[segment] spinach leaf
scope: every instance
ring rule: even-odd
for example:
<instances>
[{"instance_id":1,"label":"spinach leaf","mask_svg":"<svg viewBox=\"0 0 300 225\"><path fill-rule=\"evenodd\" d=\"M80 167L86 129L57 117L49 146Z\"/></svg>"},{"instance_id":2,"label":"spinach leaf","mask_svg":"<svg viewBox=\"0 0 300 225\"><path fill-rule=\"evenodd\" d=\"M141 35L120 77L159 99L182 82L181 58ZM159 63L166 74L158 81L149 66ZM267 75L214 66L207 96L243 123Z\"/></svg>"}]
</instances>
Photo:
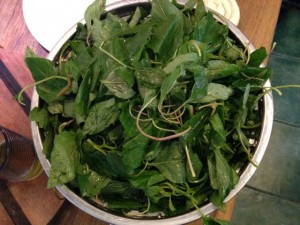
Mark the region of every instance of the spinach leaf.
<instances>
[{"instance_id":1,"label":"spinach leaf","mask_svg":"<svg viewBox=\"0 0 300 225\"><path fill-rule=\"evenodd\" d=\"M267 53L265 48L264 47L260 47L262 48L257 49L253 52L250 55L250 59L248 63L248 66L252 66L259 67L263 62L267 56Z\"/></svg>"},{"instance_id":2,"label":"spinach leaf","mask_svg":"<svg viewBox=\"0 0 300 225\"><path fill-rule=\"evenodd\" d=\"M88 172L90 173L84 174L78 174L77 177L79 187L81 195L84 197L93 197L99 195L102 189L107 185L110 180L109 178L102 176L93 171Z\"/></svg>"},{"instance_id":3,"label":"spinach leaf","mask_svg":"<svg viewBox=\"0 0 300 225\"><path fill-rule=\"evenodd\" d=\"M177 67L186 62L195 62L199 61L199 56L195 53L185 53L187 54L182 54L177 56L175 59L168 63L166 67L163 68L164 72L167 74L169 74L177 68Z\"/></svg>"},{"instance_id":4,"label":"spinach leaf","mask_svg":"<svg viewBox=\"0 0 300 225\"><path fill-rule=\"evenodd\" d=\"M197 102L207 96L208 92L208 86L209 86L207 77L205 69L200 66L199 67L195 67L193 68L194 76L194 83L188 102Z\"/></svg>"},{"instance_id":5,"label":"spinach leaf","mask_svg":"<svg viewBox=\"0 0 300 225\"><path fill-rule=\"evenodd\" d=\"M134 64L138 63L141 58L144 51L145 51L145 47L148 43L152 32L152 27L145 27L147 28L142 31L144 32L139 32L134 35L133 37L129 38L126 42L126 48L129 54L128 56L133 65Z\"/></svg>"},{"instance_id":6,"label":"spinach leaf","mask_svg":"<svg viewBox=\"0 0 300 225\"><path fill-rule=\"evenodd\" d=\"M132 87L134 83L134 77L132 72L126 68L124 67L118 67L109 73L105 80L102 80L101 83L107 87L109 91L110 91L117 97L123 99L129 99L135 95L135 91L132 88Z\"/></svg>"},{"instance_id":7,"label":"spinach leaf","mask_svg":"<svg viewBox=\"0 0 300 225\"><path fill-rule=\"evenodd\" d=\"M115 98L114 100L113 98L108 100L95 104L91 109L84 124L83 131L91 135L92 134L99 133L109 126L117 120L119 115L119 110L115 105Z\"/></svg>"},{"instance_id":8,"label":"spinach leaf","mask_svg":"<svg viewBox=\"0 0 300 225\"><path fill-rule=\"evenodd\" d=\"M203 132L204 127L209 116L211 110L209 109L203 109L195 114L188 120L185 122L179 130L180 131L186 130L187 128L191 127L191 130L182 136L181 138L184 142L189 144L189 145L193 146L199 143L201 138L202 137L201 132Z\"/></svg>"},{"instance_id":9,"label":"spinach leaf","mask_svg":"<svg viewBox=\"0 0 300 225\"><path fill-rule=\"evenodd\" d=\"M194 152L189 149L189 154L191 159L191 163L195 173L195 175L192 174L190 169L187 164L186 166L187 180L187 181L192 183L197 181L199 178L199 176L203 167L202 161L200 159L198 155Z\"/></svg>"},{"instance_id":10,"label":"spinach leaf","mask_svg":"<svg viewBox=\"0 0 300 225\"><path fill-rule=\"evenodd\" d=\"M134 169L140 167L143 161L145 153L147 149L150 139L140 133L124 143L122 151L123 155L123 161L125 165L129 166ZM152 125L148 125L144 130L146 133L151 134L152 129Z\"/></svg>"},{"instance_id":11,"label":"spinach leaf","mask_svg":"<svg viewBox=\"0 0 300 225\"><path fill-rule=\"evenodd\" d=\"M29 118L32 121L36 121L38 124L39 128L47 129L50 123L49 119L49 115L50 116L48 112L45 108L40 108L36 107L32 109L30 113Z\"/></svg>"},{"instance_id":12,"label":"spinach leaf","mask_svg":"<svg viewBox=\"0 0 300 225\"><path fill-rule=\"evenodd\" d=\"M211 155L208 159L208 167L211 187L219 192L218 193L218 194L214 196L216 198L211 198L218 207L222 208L224 207L223 202L225 198L236 184L236 180L237 175L232 169L225 158L224 157L221 152L220 149L214 149L213 155Z\"/></svg>"},{"instance_id":13,"label":"spinach leaf","mask_svg":"<svg viewBox=\"0 0 300 225\"><path fill-rule=\"evenodd\" d=\"M224 143L226 140L226 134L227 134L224 128L224 125L218 113L216 113L211 117L210 118L210 123L212 126L212 127Z\"/></svg>"},{"instance_id":14,"label":"spinach leaf","mask_svg":"<svg viewBox=\"0 0 300 225\"><path fill-rule=\"evenodd\" d=\"M181 14L178 8L172 4L169 0L153 0L152 3L151 17L155 22L160 23L168 19L170 15L181 15Z\"/></svg>"},{"instance_id":15,"label":"spinach leaf","mask_svg":"<svg viewBox=\"0 0 300 225\"><path fill-rule=\"evenodd\" d=\"M84 14L84 18L86 22L88 32L87 37L88 39L91 34L92 27L94 22L99 19L101 15L104 10L106 2L105 0L96 0L90 5L89 5Z\"/></svg>"},{"instance_id":16,"label":"spinach leaf","mask_svg":"<svg viewBox=\"0 0 300 225\"><path fill-rule=\"evenodd\" d=\"M135 75L139 83L139 84L143 84L143 85L148 87L149 88L158 88L162 85L161 84L167 75L166 74L164 70L156 68L143 68L145 69L136 72Z\"/></svg>"},{"instance_id":17,"label":"spinach leaf","mask_svg":"<svg viewBox=\"0 0 300 225\"><path fill-rule=\"evenodd\" d=\"M130 179L130 183L134 186L142 189L146 189L151 186L155 185L164 181L165 181L165 179L163 175L159 172L155 170L148 170L150 171L145 171L139 175L137 176L135 176Z\"/></svg>"},{"instance_id":18,"label":"spinach leaf","mask_svg":"<svg viewBox=\"0 0 300 225\"><path fill-rule=\"evenodd\" d=\"M76 140L77 136L74 132L65 131L55 136L54 142L54 146L53 150L51 154L51 168L48 183L48 188L53 188L58 185L64 184L73 180L76 176L76 169L79 164L79 160L80 156L79 155L78 148Z\"/></svg>"},{"instance_id":19,"label":"spinach leaf","mask_svg":"<svg viewBox=\"0 0 300 225\"><path fill-rule=\"evenodd\" d=\"M209 83L207 87L207 95L200 99L194 101L194 102L201 103L205 103L214 101L219 100L227 100L233 93L233 89L222 84L214 83Z\"/></svg>"},{"instance_id":20,"label":"spinach leaf","mask_svg":"<svg viewBox=\"0 0 300 225\"><path fill-rule=\"evenodd\" d=\"M129 166L134 169L140 167L144 159L144 156L148 146L150 139L141 134L137 135L126 142L124 143L123 148L123 161L125 165ZM148 133L149 134L151 134L152 126L148 126L144 131Z\"/></svg>"},{"instance_id":21,"label":"spinach leaf","mask_svg":"<svg viewBox=\"0 0 300 225\"><path fill-rule=\"evenodd\" d=\"M77 95L76 94L74 109L75 113L76 121L78 125L86 120L86 116L87 116L89 110L88 107L89 107L90 87L89 83L90 81L90 71L87 71L79 87Z\"/></svg>"},{"instance_id":22,"label":"spinach leaf","mask_svg":"<svg viewBox=\"0 0 300 225\"><path fill-rule=\"evenodd\" d=\"M182 146L179 142L175 141L174 141L167 146L158 153L157 158L152 162L148 164L155 167L162 173L162 174L165 178L175 183L183 184L186 180L185 160L184 159L185 154Z\"/></svg>"},{"instance_id":23,"label":"spinach leaf","mask_svg":"<svg viewBox=\"0 0 300 225\"><path fill-rule=\"evenodd\" d=\"M113 173L115 174L115 176L123 178L130 178L133 174L134 170L131 167L124 164L122 157L118 152L110 152L107 156L107 161L108 165Z\"/></svg>"},{"instance_id":24,"label":"spinach leaf","mask_svg":"<svg viewBox=\"0 0 300 225\"><path fill-rule=\"evenodd\" d=\"M228 31L228 28L221 25L214 19L212 13L208 12L206 17L204 17L196 22L194 30L192 34L191 35L191 39L197 40L197 41L206 43L209 46L208 51L213 52L221 48L221 47L224 42L224 36L222 35L226 35Z\"/></svg>"},{"instance_id":25,"label":"spinach leaf","mask_svg":"<svg viewBox=\"0 0 300 225\"><path fill-rule=\"evenodd\" d=\"M177 68L169 75L163 80L160 90L160 96L159 103L161 106L163 102L169 93L177 82L177 80L183 73L183 71L179 68Z\"/></svg>"},{"instance_id":26,"label":"spinach leaf","mask_svg":"<svg viewBox=\"0 0 300 225\"><path fill-rule=\"evenodd\" d=\"M180 16L172 14L172 15L168 16L166 20L163 21L159 24L157 26L153 32L154 32L150 41L148 45L147 46L152 49L154 53L156 53L158 60L162 60L163 62L167 62L175 53L177 48L183 43L183 20Z\"/></svg>"},{"instance_id":27,"label":"spinach leaf","mask_svg":"<svg viewBox=\"0 0 300 225\"><path fill-rule=\"evenodd\" d=\"M50 104L51 103L58 100L60 96L59 95L59 94L63 88L67 86L68 82L66 77L60 76L57 74L57 70L55 66L54 62L50 61L51 60L41 58L33 57L27 57L25 60L27 66L30 70L35 82L39 82L39 83L36 87L39 95L44 101Z\"/></svg>"}]
</instances>

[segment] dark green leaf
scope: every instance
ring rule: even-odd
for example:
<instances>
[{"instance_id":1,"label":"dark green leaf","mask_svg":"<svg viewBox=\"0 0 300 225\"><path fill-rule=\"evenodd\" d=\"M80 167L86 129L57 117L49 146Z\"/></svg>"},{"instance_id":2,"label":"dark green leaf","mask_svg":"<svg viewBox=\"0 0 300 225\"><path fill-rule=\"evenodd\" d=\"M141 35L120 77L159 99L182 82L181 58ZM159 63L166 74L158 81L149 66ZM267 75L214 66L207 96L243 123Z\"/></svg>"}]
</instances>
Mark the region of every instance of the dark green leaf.
<instances>
[{"instance_id":1,"label":"dark green leaf","mask_svg":"<svg viewBox=\"0 0 300 225\"><path fill-rule=\"evenodd\" d=\"M112 180L102 189L102 192L103 196L111 196L114 198L118 197L119 198L129 198L134 199L138 197L139 197L140 191L140 190L133 186L128 182Z\"/></svg>"},{"instance_id":2,"label":"dark green leaf","mask_svg":"<svg viewBox=\"0 0 300 225\"><path fill-rule=\"evenodd\" d=\"M159 152L156 159L152 162L149 164L157 168L162 174L165 178L175 183L184 183L186 180L186 170L184 157L185 157L184 151L182 146L179 142L175 141L174 141L167 146Z\"/></svg>"},{"instance_id":3,"label":"dark green leaf","mask_svg":"<svg viewBox=\"0 0 300 225\"><path fill-rule=\"evenodd\" d=\"M224 125L220 118L218 113L216 113L211 117L210 118L210 124L211 124L213 129L217 132L218 135L222 140L224 143L226 140L226 132L224 128Z\"/></svg>"},{"instance_id":4,"label":"dark green leaf","mask_svg":"<svg viewBox=\"0 0 300 225\"><path fill-rule=\"evenodd\" d=\"M169 63L168 63L166 67L163 69L166 74L170 74L173 71L179 66L186 62L195 62L199 61L199 57L198 54L194 53L185 53L187 54L183 54L179 55L173 60Z\"/></svg>"},{"instance_id":5,"label":"dark green leaf","mask_svg":"<svg viewBox=\"0 0 300 225\"><path fill-rule=\"evenodd\" d=\"M107 156L107 161L109 166L111 170L115 175L120 177L123 178L128 178L132 176L133 174L133 169L130 167L124 164L123 161L122 157L119 153L115 152L110 152Z\"/></svg>"},{"instance_id":6,"label":"dark green leaf","mask_svg":"<svg viewBox=\"0 0 300 225\"><path fill-rule=\"evenodd\" d=\"M267 53L265 48L263 47L261 47L250 54L250 59L248 63L248 67L249 66L259 67L263 62L266 58L267 57Z\"/></svg>"},{"instance_id":7,"label":"dark green leaf","mask_svg":"<svg viewBox=\"0 0 300 225\"><path fill-rule=\"evenodd\" d=\"M203 109L192 116L190 119L186 121L180 129L179 131L182 131L188 129L190 126L191 130L184 135L182 136L182 140L192 146L199 143L200 140L202 135L201 134L202 131L204 127L209 116L211 110L209 109Z\"/></svg>"},{"instance_id":8,"label":"dark green leaf","mask_svg":"<svg viewBox=\"0 0 300 225\"><path fill-rule=\"evenodd\" d=\"M160 23L154 31L153 35L148 45L148 47L152 49L154 53L156 53L158 57L158 59L164 61L162 62L166 62L169 61L171 57L173 57L177 49L183 42L183 22L182 17L175 15L170 15L167 19ZM163 1L167 1L169 0L165 0Z\"/></svg>"},{"instance_id":9,"label":"dark green leaf","mask_svg":"<svg viewBox=\"0 0 300 225\"><path fill-rule=\"evenodd\" d=\"M96 0L90 5L89 5L84 14L84 19L85 19L88 30L88 38L90 34L89 30L90 32L92 28L92 26L94 21L100 19L100 16L104 10L106 1L104 0Z\"/></svg>"},{"instance_id":10,"label":"dark green leaf","mask_svg":"<svg viewBox=\"0 0 300 225\"><path fill-rule=\"evenodd\" d=\"M43 155L44 153L46 157L49 161L50 160L52 149L53 151L54 142L53 144L54 138L54 132L50 129L46 131L45 130L44 135L45 137L42 144L43 144Z\"/></svg>"},{"instance_id":11,"label":"dark green leaf","mask_svg":"<svg viewBox=\"0 0 300 225\"><path fill-rule=\"evenodd\" d=\"M128 99L134 96L135 92L133 91L132 87L134 83L134 77L132 72L126 68L124 67L118 67L109 73L105 80L102 80L101 83L105 85L108 89L110 91L117 97L123 99Z\"/></svg>"},{"instance_id":12,"label":"dark green leaf","mask_svg":"<svg viewBox=\"0 0 300 225\"><path fill-rule=\"evenodd\" d=\"M38 124L39 128L47 129L47 128L49 125L49 115L48 111L44 108L40 108L36 107L32 109L30 113L29 118L32 121L36 121Z\"/></svg>"},{"instance_id":13,"label":"dark green leaf","mask_svg":"<svg viewBox=\"0 0 300 225\"><path fill-rule=\"evenodd\" d=\"M194 31L191 35L191 38L198 41L206 43L208 46L208 50L212 52L213 52L219 49L223 45L224 41L224 35L228 33L228 28L225 26L223 26L216 21L213 17L212 13L208 13L207 16L202 18L201 20L197 21Z\"/></svg>"},{"instance_id":14,"label":"dark green leaf","mask_svg":"<svg viewBox=\"0 0 300 225\"><path fill-rule=\"evenodd\" d=\"M130 179L131 184L136 187L143 189L145 189L149 187L157 184L161 182L165 181L165 179L162 174L155 170L151 170L147 171L147 170L142 173L141 174Z\"/></svg>"},{"instance_id":15,"label":"dark green leaf","mask_svg":"<svg viewBox=\"0 0 300 225\"><path fill-rule=\"evenodd\" d=\"M225 158L224 157L221 153L219 149L214 149L214 156L208 158L208 166L211 185L211 187L214 189L218 191L216 193L215 191L213 195L212 199L213 198L215 202L219 202L218 206L222 206L222 203L226 197L235 185L237 175L235 172L233 173L232 169Z\"/></svg>"},{"instance_id":16,"label":"dark green leaf","mask_svg":"<svg viewBox=\"0 0 300 225\"><path fill-rule=\"evenodd\" d=\"M25 63L26 61L27 66L30 70L35 81L36 82L42 82L37 85L36 84L37 91L39 95L42 99L48 103L51 103L58 100L60 91L66 86L68 82L67 81L65 77L59 78L54 78L56 75L57 77L57 72L55 67L54 62L51 61L47 59L39 58L34 58L36 57L32 58L25 58ZM44 79L48 79L47 81ZM53 77L53 78L52 80L51 77Z\"/></svg>"},{"instance_id":17,"label":"dark green leaf","mask_svg":"<svg viewBox=\"0 0 300 225\"><path fill-rule=\"evenodd\" d=\"M195 71L194 72L194 85L192 89L192 91L188 100L188 102L197 102L202 99L203 99L203 97L207 96L208 92L208 87L209 87L205 69L201 67L200 67Z\"/></svg>"},{"instance_id":18,"label":"dark green leaf","mask_svg":"<svg viewBox=\"0 0 300 225\"><path fill-rule=\"evenodd\" d=\"M78 125L83 122L84 122L88 113L89 109L89 104L90 84L89 86L90 78L90 71L87 71L84 76L82 81L79 87L77 95L76 94L74 109L75 113L76 121Z\"/></svg>"},{"instance_id":19,"label":"dark green leaf","mask_svg":"<svg viewBox=\"0 0 300 225\"><path fill-rule=\"evenodd\" d=\"M50 160L51 164L51 168L48 183L48 188L52 188L58 185L64 184L74 179L76 175L76 169L79 164L79 155L78 148L76 140L77 137L75 133L65 131L55 136L54 143L54 148L51 154L51 158Z\"/></svg>"},{"instance_id":20,"label":"dark green leaf","mask_svg":"<svg viewBox=\"0 0 300 225\"><path fill-rule=\"evenodd\" d=\"M129 210L136 210L140 208L145 207L145 205L135 200L130 199L126 199L106 198L105 200L107 203L109 208L112 209L123 209L125 208Z\"/></svg>"},{"instance_id":21,"label":"dark green leaf","mask_svg":"<svg viewBox=\"0 0 300 225\"><path fill-rule=\"evenodd\" d=\"M148 137L146 137L140 133L124 143L122 151L123 155L123 160L124 164L134 169L138 168L142 164L146 150L147 150L148 144L150 140ZM152 129L152 125L148 125L144 130L147 134L151 134Z\"/></svg>"},{"instance_id":22,"label":"dark green leaf","mask_svg":"<svg viewBox=\"0 0 300 225\"><path fill-rule=\"evenodd\" d=\"M89 134L93 134L98 133L102 131L113 123L118 119L119 115L119 110L115 105L115 101L112 97L112 99L95 104L91 109L87 117L86 121L84 125L83 130Z\"/></svg>"},{"instance_id":23,"label":"dark green leaf","mask_svg":"<svg viewBox=\"0 0 300 225\"><path fill-rule=\"evenodd\" d=\"M134 137L140 133L137 128L136 123L136 119L132 117L130 113L131 107L129 104L123 108L121 113L119 117L120 122L124 130L124 133L123 133L125 140L128 140ZM131 102L134 103L134 102L135 101Z\"/></svg>"},{"instance_id":24,"label":"dark green leaf","mask_svg":"<svg viewBox=\"0 0 300 225\"><path fill-rule=\"evenodd\" d=\"M138 62L141 58L143 51L145 51L145 46L148 44L152 30L152 28L150 27L145 29L144 28L143 32L139 32L136 34L131 38L129 38L126 42L126 47L129 54L129 56L128 56L132 64L134 64Z\"/></svg>"},{"instance_id":25,"label":"dark green leaf","mask_svg":"<svg viewBox=\"0 0 300 225\"><path fill-rule=\"evenodd\" d=\"M108 183L110 180L109 178L102 176L93 171L91 171L87 174L77 175L78 183L80 191L82 196L87 197L93 197L98 195L101 191Z\"/></svg>"},{"instance_id":26,"label":"dark green leaf","mask_svg":"<svg viewBox=\"0 0 300 225\"><path fill-rule=\"evenodd\" d=\"M214 101L219 100L227 100L233 93L233 89L224 85L216 83L209 83L207 89L207 95L200 99L193 102L201 103L205 103Z\"/></svg>"},{"instance_id":27,"label":"dark green leaf","mask_svg":"<svg viewBox=\"0 0 300 225\"><path fill-rule=\"evenodd\" d=\"M198 180L199 178L200 173L203 167L203 165L199 157L196 153L189 150L189 152L193 169L194 169L195 175L194 177L188 165L186 165L187 177L187 181L189 182L193 182Z\"/></svg>"},{"instance_id":28,"label":"dark green leaf","mask_svg":"<svg viewBox=\"0 0 300 225\"><path fill-rule=\"evenodd\" d=\"M177 69L175 70L163 80L160 91L161 92L159 102L159 104L162 104L164 100L169 93L177 82L177 79L181 76L183 71L179 70L181 69Z\"/></svg>"},{"instance_id":29,"label":"dark green leaf","mask_svg":"<svg viewBox=\"0 0 300 225\"><path fill-rule=\"evenodd\" d=\"M166 74L163 69L149 68L145 68L142 70L136 71L135 76L136 76L139 83L140 84L149 88L156 88L160 87L163 81L167 75Z\"/></svg>"},{"instance_id":30,"label":"dark green leaf","mask_svg":"<svg viewBox=\"0 0 300 225\"><path fill-rule=\"evenodd\" d=\"M153 0L152 3L152 7L151 16L155 21L160 23L168 19L170 15L176 15L180 14L180 13L179 9L175 6L168 0Z\"/></svg>"}]
</instances>

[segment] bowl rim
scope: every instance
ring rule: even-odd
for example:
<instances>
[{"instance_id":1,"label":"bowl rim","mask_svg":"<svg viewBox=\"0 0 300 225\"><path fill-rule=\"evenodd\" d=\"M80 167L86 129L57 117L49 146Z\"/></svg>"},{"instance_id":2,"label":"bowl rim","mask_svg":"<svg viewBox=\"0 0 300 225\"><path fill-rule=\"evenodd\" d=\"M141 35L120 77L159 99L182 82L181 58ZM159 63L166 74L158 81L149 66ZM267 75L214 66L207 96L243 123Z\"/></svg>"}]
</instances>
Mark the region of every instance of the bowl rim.
<instances>
[{"instance_id":1,"label":"bowl rim","mask_svg":"<svg viewBox=\"0 0 300 225\"><path fill-rule=\"evenodd\" d=\"M193 210L184 214L172 217L152 220L150 219L145 220L125 217L113 214L96 207L92 205L75 193L65 185L61 185L56 187L61 194L70 202L85 212L98 219L112 224L125 225L129 224L134 225L161 225L161 223L167 225L184 224L201 218L200 214L197 210ZM264 95L264 107L262 128L258 144L252 159L254 163L258 166L262 159L266 150L271 134L274 114L272 93L270 91ZM43 168L48 177L49 175L51 166L49 162L46 158L43 152L42 141L37 122L31 121L31 128L34 146L38 157ZM233 197L243 188L258 168L249 163L241 175L238 183L223 202L228 202ZM255 49L255 48L247 38L236 26L223 16L219 15L218 16L221 21L226 21L229 29L233 34L240 41L243 46L247 47L251 54ZM65 34L57 43L48 55L47 59L53 60L66 41L76 32L77 24L76 24L71 28ZM149 3L149 0L128 0L126 1L120 1L106 6L105 11L111 11L126 6L132 6ZM205 216L217 209L212 203L209 203L200 208L200 209ZM31 104L31 109L39 105L39 97L34 86ZM271 83L269 79L264 86L265 88L271 87ZM83 18L79 23L85 23Z\"/></svg>"}]
</instances>

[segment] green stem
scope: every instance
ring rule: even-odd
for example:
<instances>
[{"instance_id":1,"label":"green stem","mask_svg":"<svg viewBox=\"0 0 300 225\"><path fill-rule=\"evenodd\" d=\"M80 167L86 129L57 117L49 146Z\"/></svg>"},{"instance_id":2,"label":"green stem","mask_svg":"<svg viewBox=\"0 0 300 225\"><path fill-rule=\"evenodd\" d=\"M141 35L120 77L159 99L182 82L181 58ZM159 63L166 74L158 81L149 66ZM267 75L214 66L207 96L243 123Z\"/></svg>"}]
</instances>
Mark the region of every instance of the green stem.
<instances>
[{"instance_id":1,"label":"green stem","mask_svg":"<svg viewBox=\"0 0 300 225\"><path fill-rule=\"evenodd\" d=\"M23 105L25 105L22 101L22 95L24 91L33 86L38 85L44 83L53 79L61 79L67 81L69 84L69 79L65 77L59 76L58 76L54 75L56 76L51 76L42 80L36 82L28 85L26 86L18 93L17 98L18 102Z\"/></svg>"},{"instance_id":2,"label":"green stem","mask_svg":"<svg viewBox=\"0 0 300 225\"><path fill-rule=\"evenodd\" d=\"M87 142L88 143L94 148L100 152L104 155L106 156L108 154L103 150L102 146L100 146L95 143L90 139L88 139Z\"/></svg>"},{"instance_id":3,"label":"green stem","mask_svg":"<svg viewBox=\"0 0 300 225\"><path fill-rule=\"evenodd\" d=\"M201 57L202 56L200 47L198 45L196 41L195 40L191 40L191 42L196 49L198 53L198 56Z\"/></svg>"},{"instance_id":4,"label":"green stem","mask_svg":"<svg viewBox=\"0 0 300 225\"><path fill-rule=\"evenodd\" d=\"M137 128L141 134L150 139L157 141L164 141L180 137L181 136L182 136L191 130L192 128L190 127L183 131L179 133L163 137L156 137L148 134L144 131L143 130L140 125L140 118L143 112L154 99L156 99L157 96L155 96L147 102L141 109L138 114L136 118L136 124Z\"/></svg>"},{"instance_id":5,"label":"green stem","mask_svg":"<svg viewBox=\"0 0 300 225\"><path fill-rule=\"evenodd\" d=\"M104 49L102 47L104 43L103 41L99 48L100 50L101 51L111 58L112 59L121 65L127 68L134 70L134 68L130 67L132 66L127 65L118 59L110 53Z\"/></svg>"},{"instance_id":6,"label":"green stem","mask_svg":"<svg viewBox=\"0 0 300 225\"><path fill-rule=\"evenodd\" d=\"M290 85L285 85L270 87L266 87L264 88L267 92L273 90L275 90L279 95L283 95L282 94L279 89L292 88L300 88L300 84L292 84Z\"/></svg>"},{"instance_id":7,"label":"green stem","mask_svg":"<svg viewBox=\"0 0 300 225\"><path fill-rule=\"evenodd\" d=\"M187 145L187 144L184 145L186 154L189 167L192 177L196 177L196 174L194 169L192 163L189 152Z\"/></svg>"},{"instance_id":8,"label":"green stem","mask_svg":"<svg viewBox=\"0 0 300 225\"><path fill-rule=\"evenodd\" d=\"M242 125L241 128L246 129L253 129L257 128L261 126L261 123L257 123L257 124L246 126L248 125Z\"/></svg>"},{"instance_id":9,"label":"green stem","mask_svg":"<svg viewBox=\"0 0 300 225\"><path fill-rule=\"evenodd\" d=\"M245 145L242 138L241 133L238 128L237 130L239 139L244 151L247 155L247 157L250 162L253 166L257 167L257 166L253 160L252 161L252 156L248 149Z\"/></svg>"},{"instance_id":10,"label":"green stem","mask_svg":"<svg viewBox=\"0 0 300 225\"><path fill-rule=\"evenodd\" d=\"M61 133L65 127L66 127L75 121L75 119L72 119L72 120L65 122L60 125L58 129L58 132Z\"/></svg>"}]
</instances>

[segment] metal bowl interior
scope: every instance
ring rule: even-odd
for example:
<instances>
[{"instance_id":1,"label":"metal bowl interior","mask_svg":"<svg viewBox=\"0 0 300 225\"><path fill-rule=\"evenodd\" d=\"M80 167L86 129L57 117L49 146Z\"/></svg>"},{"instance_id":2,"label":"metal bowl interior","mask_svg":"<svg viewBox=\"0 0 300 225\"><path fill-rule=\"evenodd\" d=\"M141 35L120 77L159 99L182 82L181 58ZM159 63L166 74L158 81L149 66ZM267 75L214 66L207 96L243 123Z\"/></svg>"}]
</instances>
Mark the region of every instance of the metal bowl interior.
<instances>
[{"instance_id":1,"label":"metal bowl interior","mask_svg":"<svg viewBox=\"0 0 300 225\"><path fill-rule=\"evenodd\" d=\"M65 185L56 187L62 195L73 204L82 210L94 217L112 224L126 225L129 224L133 225L136 224L158 225L163 224L167 225L184 224L200 218L201 216L197 210L191 211L181 215L169 218L155 219L134 219L121 216L112 213L94 206L78 195ZM271 133L273 121L273 99L271 93L269 93L264 95L263 103L262 122L262 128L259 140L253 156L253 162L259 166L267 147ZM39 159L46 174L49 175L51 165L43 153L42 140L41 134L36 122L32 122L31 125L34 145ZM127 1L121 1L107 6L105 10L116 13L119 15L125 15L138 5L150 8L148 0L129 0ZM240 177L240 181L227 197L225 203L238 193L245 185L252 176L256 170L255 166L249 163L243 170ZM244 46L248 48L250 52L255 50L253 46L243 33L235 26L223 17L221 17L220 21L226 22L233 36ZM56 56L66 41L71 38L76 31L76 24L61 38L49 54L48 59L53 60ZM209 203L201 207L201 211L206 215L217 209L213 204ZM31 109L40 105L39 97L35 89L34 91L31 104ZM264 85L267 87L271 87L270 80ZM80 22L84 23L84 19Z\"/></svg>"}]
</instances>

